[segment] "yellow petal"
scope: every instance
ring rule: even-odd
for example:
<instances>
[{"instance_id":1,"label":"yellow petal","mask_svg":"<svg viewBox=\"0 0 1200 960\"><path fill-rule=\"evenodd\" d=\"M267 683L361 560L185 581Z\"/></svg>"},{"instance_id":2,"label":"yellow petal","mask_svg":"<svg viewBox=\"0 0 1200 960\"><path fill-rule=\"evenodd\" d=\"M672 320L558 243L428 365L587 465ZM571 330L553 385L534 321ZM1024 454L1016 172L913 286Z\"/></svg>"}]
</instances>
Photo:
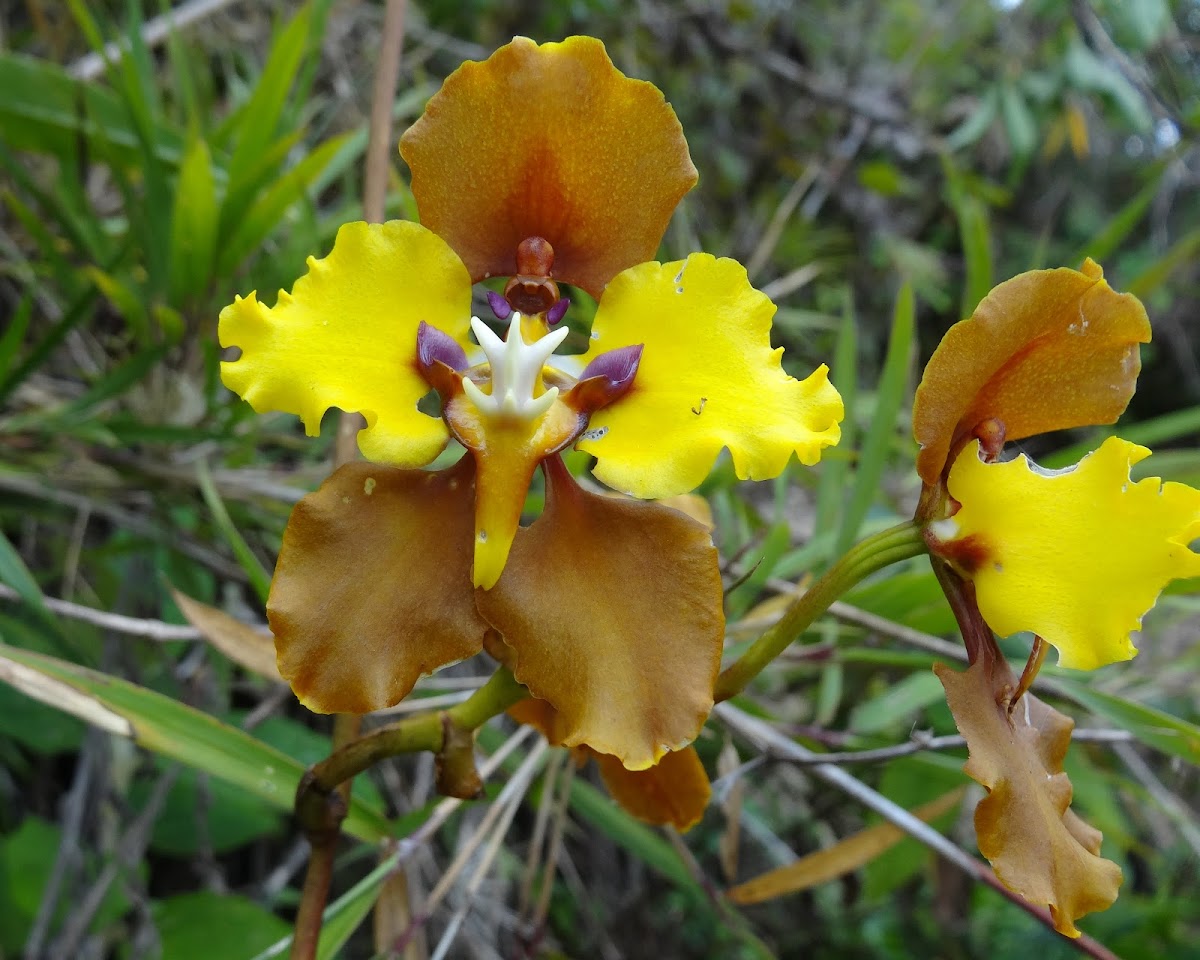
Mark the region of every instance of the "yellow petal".
<instances>
[{"instance_id":1,"label":"yellow petal","mask_svg":"<svg viewBox=\"0 0 1200 960\"><path fill-rule=\"evenodd\" d=\"M716 553L707 530L678 511L639 501L615 500L582 491L556 457L547 462L547 507L540 518L516 536L503 576L491 590L475 592L478 610L511 647L513 676L557 710L554 740L568 746L587 745L600 752L615 755L628 769L652 767L666 752L683 748L695 738L709 713L723 642L722 588Z\"/></svg>"},{"instance_id":2,"label":"yellow petal","mask_svg":"<svg viewBox=\"0 0 1200 960\"><path fill-rule=\"evenodd\" d=\"M921 447L917 460L918 472L927 485L937 484L948 461L984 420L1001 420L1008 441L1055 430L1114 422L1130 401L1140 368L1139 344L1150 341L1151 328L1143 305L1133 296L1111 290L1099 265L1088 259L1080 271L1065 268L1025 272L995 287L968 318L953 326L943 338L926 367L915 397L913 416L914 435Z\"/></svg>"},{"instance_id":3,"label":"yellow petal","mask_svg":"<svg viewBox=\"0 0 1200 960\"><path fill-rule=\"evenodd\" d=\"M1188 544L1200 534L1200 490L1151 477L1135 483L1128 478L1131 465L1147 457L1151 451L1118 438L1108 438L1099 449L1068 470L1052 473L1043 472L1023 456L1004 463L985 463L978 457L978 440L966 446L950 471L949 492L963 507L949 522L957 530L949 544L969 544L978 564L971 573L980 610L988 624L1001 636L1031 630L1059 649L1059 665L1083 670L1131 658L1137 653L1129 637L1170 579L1200 576L1200 556L1190 550Z\"/></svg>"},{"instance_id":4,"label":"yellow petal","mask_svg":"<svg viewBox=\"0 0 1200 960\"><path fill-rule=\"evenodd\" d=\"M517 274L516 249L525 238L542 237L554 248L553 278L582 287L598 299L606 283L622 269L653 257L676 204L698 179L679 122L660 91L649 82L627 78L612 65L601 41L577 35L559 43L538 44L519 36L483 62L465 62L430 100L423 116L401 138L401 154L412 169L412 188L423 223L446 239L464 260L474 279Z\"/></svg>"},{"instance_id":5,"label":"yellow petal","mask_svg":"<svg viewBox=\"0 0 1200 960\"><path fill-rule=\"evenodd\" d=\"M317 712L364 713L390 706L406 696L421 675L479 652L487 626L476 611L470 577L473 462L469 456L441 472L406 470L359 462L340 467L317 491L298 502L286 529L267 608L269 621L276 640L279 670L305 705Z\"/></svg>"},{"instance_id":6,"label":"yellow petal","mask_svg":"<svg viewBox=\"0 0 1200 960\"><path fill-rule=\"evenodd\" d=\"M295 283L292 294L281 291L276 306L268 309L252 293L222 310L219 328L221 346L241 348L241 358L222 364L222 380L260 412L279 410L300 416L310 437L317 434L324 412L331 407L363 413L368 426L359 433L359 447L369 460L418 467L431 461L445 445L449 433L441 420L417 411L416 404L430 389L415 365L417 328L422 319L466 346L472 288L466 269L445 242L421 226L396 220L384 224L348 223L340 228L332 251L325 259L308 258L309 272Z\"/></svg>"},{"instance_id":7,"label":"yellow petal","mask_svg":"<svg viewBox=\"0 0 1200 960\"><path fill-rule=\"evenodd\" d=\"M823 448L838 443L844 406L823 365L801 382L787 375L781 367L782 348L772 350L769 336L775 305L750 285L744 268L737 261L694 253L684 262L642 264L623 272L610 283L593 322L591 348L581 361L586 364L602 352L640 343L645 345L631 391L593 416L579 448L598 457L595 474L609 486L647 500L688 493L703 481L723 447L730 449L736 474L742 479L765 480L780 475L794 452L805 465L817 463Z\"/></svg>"},{"instance_id":8,"label":"yellow petal","mask_svg":"<svg viewBox=\"0 0 1200 960\"><path fill-rule=\"evenodd\" d=\"M615 757L599 753L594 753L601 776L612 797L629 814L648 823L664 825L669 824L684 833L702 818L711 796L711 786L706 772L693 745L665 754L657 764L645 770L630 771Z\"/></svg>"}]
</instances>

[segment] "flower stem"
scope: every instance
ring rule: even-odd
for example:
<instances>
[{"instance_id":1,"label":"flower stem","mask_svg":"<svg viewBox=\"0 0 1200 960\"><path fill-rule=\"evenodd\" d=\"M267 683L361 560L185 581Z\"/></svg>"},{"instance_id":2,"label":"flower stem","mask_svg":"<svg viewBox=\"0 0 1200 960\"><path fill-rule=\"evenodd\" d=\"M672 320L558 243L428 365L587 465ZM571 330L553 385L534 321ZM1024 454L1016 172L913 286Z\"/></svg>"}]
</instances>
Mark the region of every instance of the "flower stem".
<instances>
[{"instance_id":1,"label":"flower stem","mask_svg":"<svg viewBox=\"0 0 1200 960\"><path fill-rule=\"evenodd\" d=\"M928 550L920 526L912 522L905 522L866 539L854 546L803 594L790 605L778 622L760 636L740 658L724 670L718 678L714 698L718 703L738 694L773 660L778 656L835 601L865 577L887 566L920 555Z\"/></svg>"}]
</instances>

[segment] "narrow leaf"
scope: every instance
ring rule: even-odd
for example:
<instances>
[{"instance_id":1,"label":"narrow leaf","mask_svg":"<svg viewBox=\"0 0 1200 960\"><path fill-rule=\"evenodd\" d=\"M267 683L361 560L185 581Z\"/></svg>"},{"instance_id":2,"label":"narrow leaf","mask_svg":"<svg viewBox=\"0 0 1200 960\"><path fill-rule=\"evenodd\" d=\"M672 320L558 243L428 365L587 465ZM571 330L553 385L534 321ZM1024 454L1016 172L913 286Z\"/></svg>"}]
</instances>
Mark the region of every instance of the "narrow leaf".
<instances>
[{"instance_id":1,"label":"narrow leaf","mask_svg":"<svg viewBox=\"0 0 1200 960\"><path fill-rule=\"evenodd\" d=\"M161 694L120 679L63 660L0 644L0 678L33 698L67 712L112 733L131 738L142 747L212 775L266 800L285 812L291 810L298 782L305 770L302 764L245 732ZM390 829L382 813L352 798L343 829L349 834L372 843L387 835Z\"/></svg>"},{"instance_id":2,"label":"narrow leaf","mask_svg":"<svg viewBox=\"0 0 1200 960\"><path fill-rule=\"evenodd\" d=\"M200 296L211 280L216 249L218 211L215 184L208 145L201 137L196 137L189 146L180 169L171 224L169 267L171 297L176 303Z\"/></svg>"},{"instance_id":3,"label":"narrow leaf","mask_svg":"<svg viewBox=\"0 0 1200 960\"><path fill-rule=\"evenodd\" d=\"M896 434L897 417L907 397L915 328L915 300L911 284L906 282L897 295L887 353L877 393L874 413L860 449L854 486L838 537L834 555L839 557L852 545L876 496Z\"/></svg>"}]
</instances>

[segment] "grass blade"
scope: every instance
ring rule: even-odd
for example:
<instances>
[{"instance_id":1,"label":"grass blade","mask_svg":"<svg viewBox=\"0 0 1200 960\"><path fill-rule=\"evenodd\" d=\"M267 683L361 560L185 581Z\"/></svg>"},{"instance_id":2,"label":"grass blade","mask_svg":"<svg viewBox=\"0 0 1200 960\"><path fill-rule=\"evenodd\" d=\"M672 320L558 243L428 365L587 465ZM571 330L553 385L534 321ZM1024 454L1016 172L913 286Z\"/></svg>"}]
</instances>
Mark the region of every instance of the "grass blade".
<instances>
[{"instance_id":1,"label":"grass blade","mask_svg":"<svg viewBox=\"0 0 1200 960\"><path fill-rule=\"evenodd\" d=\"M877 394L874 413L860 450L854 486L837 539L834 556L841 556L854 542L878 491L895 435L897 417L906 400L915 332L915 299L911 284L906 282L897 295L887 352Z\"/></svg>"}]
</instances>

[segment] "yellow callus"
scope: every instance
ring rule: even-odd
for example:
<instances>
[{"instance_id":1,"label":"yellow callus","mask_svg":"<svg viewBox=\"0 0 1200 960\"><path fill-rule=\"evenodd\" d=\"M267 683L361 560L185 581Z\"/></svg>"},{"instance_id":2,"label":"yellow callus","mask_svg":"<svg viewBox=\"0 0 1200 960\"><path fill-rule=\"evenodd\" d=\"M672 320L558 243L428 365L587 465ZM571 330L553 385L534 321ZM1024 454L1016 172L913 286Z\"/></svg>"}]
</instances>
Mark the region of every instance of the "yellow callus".
<instances>
[{"instance_id":1,"label":"yellow callus","mask_svg":"<svg viewBox=\"0 0 1200 960\"><path fill-rule=\"evenodd\" d=\"M1044 471L1023 455L1002 464L981 461L978 440L966 446L953 465L948 481L949 491L962 507L945 525L947 553L974 557L974 568L967 571L974 582L980 611L991 628L1002 637L1029 630L1059 649L1059 666L1085 670L1132 658L1137 652L1130 637L1169 580L1200 576L1200 556L1188 546L1200 533L1200 491L1183 484L1152 478L1132 482L1129 468L1150 455L1149 449L1112 437L1076 465L1063 471Z\"/></svg>"},{"instance_id":2,"label":"yellow callus","mask_svg":"<svg viewBox=\"0 0 1200 960\"><path fill-rule=\"evenodd\" d=\"M530 481L540 462L567 444L582 430L587 419L562 401L557 386L546 387L542 375L545 364L568 333L566 327L528 343L522 333L522 315L514 313L504 341L475 317L470 324L488 361L486 377L479 383L466 374L445 407L445 419L455 437L473 454L477 465L473 579L475 586L486 590L494 586L503 572L519 523Z\"/></svg>"}]
</instances>

